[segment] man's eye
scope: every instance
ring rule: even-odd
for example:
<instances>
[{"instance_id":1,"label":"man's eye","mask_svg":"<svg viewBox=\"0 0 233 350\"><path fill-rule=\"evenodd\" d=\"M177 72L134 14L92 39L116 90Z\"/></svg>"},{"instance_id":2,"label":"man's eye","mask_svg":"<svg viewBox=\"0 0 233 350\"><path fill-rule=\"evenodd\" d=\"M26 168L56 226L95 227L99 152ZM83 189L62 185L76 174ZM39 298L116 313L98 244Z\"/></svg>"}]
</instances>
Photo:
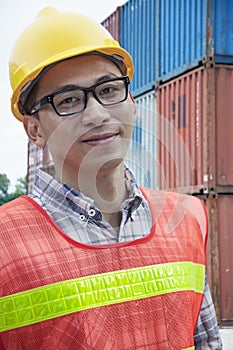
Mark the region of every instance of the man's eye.
<instances>
[{"instance_id":1,"label":"man's eye","mask_svg":"<svg viewBox=\"0 0 233 350\"><path fill-rule=\"evenodd\" d=\"M113 87L107 87L103 88L100 92L99 95L104 95L113 93L115 90L115 88Z\"/></svg>"},{"instance_id":2,"label":"man's eye","mask_svg":"<svg viewBox=\"0 0 233 350\"><path fill-rule=\"evenodd\" d=\"M71 104L75 104L80 103L80 99L76 98L78 97L71 96L69 97L68 97L59 102L59 105Z\"/></svg>"}]
</instances>

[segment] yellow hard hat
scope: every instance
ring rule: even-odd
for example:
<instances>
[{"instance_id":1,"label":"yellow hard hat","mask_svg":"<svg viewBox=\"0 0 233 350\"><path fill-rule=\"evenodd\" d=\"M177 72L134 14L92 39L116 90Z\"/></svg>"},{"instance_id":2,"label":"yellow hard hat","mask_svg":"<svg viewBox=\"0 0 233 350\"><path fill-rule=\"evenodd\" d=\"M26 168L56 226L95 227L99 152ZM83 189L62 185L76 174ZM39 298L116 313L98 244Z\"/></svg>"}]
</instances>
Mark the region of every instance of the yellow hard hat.
<instances>
[{"instance_id":1,"label":"yellow hard hat","mask_svg":"<svg viewBox=\"0 0 233 350\"><path fill-rule=\"evenodd\" d=\"M19 107L19 99L23 90L25 90L44 68L51 64L67 58L95 51L114 57L119 57L123 60L123 64L125 69L125 74L129 76L131 81L134 69L132 59L128 52L120 47L119 43L113 39L109 32L104 27L94 20L86 16L75 13L61 12L51 7L47 7L40 12L33 23L23 31L17 40L10 59L9 68L10 79L13 92L11 100L11 109L16 118L22 121L23 117Z\"/></svg>"}]
</instances>

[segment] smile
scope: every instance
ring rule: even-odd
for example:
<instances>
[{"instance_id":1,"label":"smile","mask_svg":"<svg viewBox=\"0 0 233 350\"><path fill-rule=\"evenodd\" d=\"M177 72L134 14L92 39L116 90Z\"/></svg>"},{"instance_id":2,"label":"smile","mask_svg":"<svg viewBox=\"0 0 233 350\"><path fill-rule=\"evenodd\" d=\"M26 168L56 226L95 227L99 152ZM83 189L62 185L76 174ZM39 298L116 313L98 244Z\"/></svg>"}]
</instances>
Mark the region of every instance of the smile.
<instances>
[{"instance_id":1,"label":"smile","mask_svg":"<svg viewBox=\"0 0 233 350\"><path fill-rule=\"evenodd\" d=\"M111 142L117 138L118 134L106 134L102 135L94 135L86 140L83 140L82 142L89 145L94 146L96 146L106 144Z\"/></svg>"}]
</instances>

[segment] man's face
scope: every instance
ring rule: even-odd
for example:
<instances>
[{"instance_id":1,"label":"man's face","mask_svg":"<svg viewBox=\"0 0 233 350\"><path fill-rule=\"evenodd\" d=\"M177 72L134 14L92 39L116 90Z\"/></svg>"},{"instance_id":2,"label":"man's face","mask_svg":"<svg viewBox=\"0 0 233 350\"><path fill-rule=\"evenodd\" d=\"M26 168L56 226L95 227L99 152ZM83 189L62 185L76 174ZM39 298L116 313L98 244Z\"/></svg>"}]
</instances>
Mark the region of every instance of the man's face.
<instances>
[{"instance_id":1,"label":"man's face","mask_svg":"<svg viewBox=\"0 0 233 350\"><path fill-rule=\"evenodd\" d=\"M64 174L73 176L81 169L88 171L96 171L100 169L115 167L122 163L130 141L135 120L135 106L130 96L123 102L110 106L104 106L99 103L90 91L88 95L86 108L80 113L67 117L58 116L51 105L47 104L42 107L39 112L39 132L43 141L41 145L47 145L52 154L57 172L61 178ZM86 55L63 61L52 68L40 79L37 95L37 101L44 97L62 89L69 85L81 88L87 88L95 84L100 81L105 81L123 76L116 65L106 58L96 55Z\"/></svg>"}]
</instances>

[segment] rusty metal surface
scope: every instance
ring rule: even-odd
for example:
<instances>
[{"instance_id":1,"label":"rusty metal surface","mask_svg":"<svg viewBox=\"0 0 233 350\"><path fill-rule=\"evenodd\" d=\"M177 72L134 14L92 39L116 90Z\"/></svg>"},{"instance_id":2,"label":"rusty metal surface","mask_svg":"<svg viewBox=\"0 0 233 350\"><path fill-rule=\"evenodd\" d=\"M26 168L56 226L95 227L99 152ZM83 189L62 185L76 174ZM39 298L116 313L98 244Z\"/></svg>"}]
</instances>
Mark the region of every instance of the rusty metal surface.
<instances>
[{"instance_id":1,"label":"rusty metal surface","mask_svg":"<svg viewBox=\"0 0 233 350\"><path fill-rule=\"evenodd\" d=\"M216 113L217 117L216 122L217 140L217 184L222 186L226 186L233 185L233 155L232 157L233 149L233 66L221 66L216 72Z\"/></svg>"},{"instance_id":2,"label":"rusty metal surface","mask_svg":"<svg viewBox=\"0 0 233 350\"><path fill-rule=\"evenodd\" d=\"M218 201L216 197L211 199L207 198L205 201L209 223L209 236L207 244L207 252L206 250L207 258L207 273L211 292L215 307L217 319L220 323L221 315L221 310L220 299L221 291L219 282L221 273L219 263L220 258L219 237L218 214Z\"/></svg>"},{"instance_id":3,"label":"rusty metal surface","mask_svg":"<svg viewBox=\"0 0 233 350\"><path fill-rule=\"evenodd\" d=\"M221 195L214 193L210 197L206 195L196 195L199 199L203 200L207 211L209 226L209 234L206 252L206 260L207 274L210 288L215 307L217 318L220 326L233 326L233 258L232 254L233 248L233 236L232 232L233 220L233 194Z\"/></svg>"},{"instance_id":4,"label":"rusty metal surface","mask_svg":"<svg viewBox=\"0 0 233 350\"><path fill-rule=\"evenodd\" d=\"M221 324L227 326L233 326L233 233L232 229L233 225L233 195L223 195L218 197L218 217L219 237L220 259L220 288L221 292L220 294Z\"/></svg>"},{"instance_id":5,"label":"rusty metal surface","mask_svg":"<svg viewBox=\"0 0 233 350\"><path fill-rule=\"evenodd\" d=\"M217 319L220 324L220 292L221 294L220 287L220 267L219 262L220 258L219 257L220 253L219 248L219 239L218 216L218 207L217 196L213 196L212 198L208 198L208 196L203 194L203 195L198 194L196 197L203 201L205 205L208 218L208 239L206 249L206 266L208 281L211 293L215 308Z\"/></svg>"},{"instance_id":6,"label":"rusty metal surface","mask_svg":"<svg viewBox=\"0 0 233 350\"><path fill-rule=\"evenodd\" d=\"M232 116L233 104L231 95L233 90L233 66L214 65L206 67L202 66L169 82L156 86L158 118L158 155L160 166L158 170L158 187L162 189L178 190L188 193L208 193L220 185L233 185L233 159L232 155L233 147L233 120Z\"/></svg>"},{"instance_id":7,"label":"rusty metal surface","mask_svg":"<svg viewBox=\"0 0 233 350\"><path fill-rule=\"evenodd\" d=\"M205 107L205 87L206 71L199 67L198 69L157 87L158 127L158 157L160 161L160 165L158 177L159 184L159 188L164 189L176 189L187 188L195 186L203 187L203 155L204 153L203 134L206 122L206 115L203 111Z\"/></svg>"}]
</instances>

